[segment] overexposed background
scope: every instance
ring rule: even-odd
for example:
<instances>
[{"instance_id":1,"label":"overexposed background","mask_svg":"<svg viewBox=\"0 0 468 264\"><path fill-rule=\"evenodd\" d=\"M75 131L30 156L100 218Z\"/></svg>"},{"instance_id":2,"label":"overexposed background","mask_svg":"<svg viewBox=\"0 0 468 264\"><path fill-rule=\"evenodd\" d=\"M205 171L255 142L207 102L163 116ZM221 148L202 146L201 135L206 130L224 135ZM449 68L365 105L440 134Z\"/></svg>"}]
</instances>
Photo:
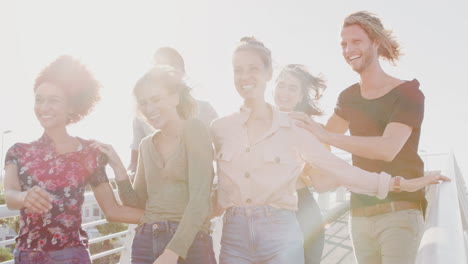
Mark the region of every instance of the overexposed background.
<instances>
[{"instance_id":1,"label":"overexposed background","mask_svg":"<svg viewBox=\"0 0 468 264\"><path fill-rule=\"evenodd\" d=\"M102 100L91 115L81 122L70 127L71 133L86 138L92 138L113 144L127 165L129 160L131 136L131 121L135 110L131 91L135 82L150 66L153 53L160 46L174 46L184 57L195 97L209 101L221 116L237 110L241 102L233 86L231 63L233 47L242 36L255 36L272 50L276 70L286 63L299 63L307 65L314 74L323 73L328 81L328 88L322 101L327 117L332 113L339 92L358 80L358 76L350 69L341 56L339 35L341 24L345 16L358 10L368 10L380 16L385 26L394 30L405 54L395 67L382 63L389 73L404 79L417 78L426 97L426 108L420 147L422 153L437 153L454 151L466 177L468 173L468 146L466 136L468 129L467 85L468 39L468 2L464 0L433 1L377 0L348 1L344 0L316 1L281 1L261 0L211 1L207 0L188 1L4 1L0 2L0 133L9 130L14 132L2 135L4 143L3 153L16 141L28 142L39 138L42 130L33 113L33 82L40 70L60 54L68 54L78 57L92 70L103 85Z\"/></svg>"}]
</instances>

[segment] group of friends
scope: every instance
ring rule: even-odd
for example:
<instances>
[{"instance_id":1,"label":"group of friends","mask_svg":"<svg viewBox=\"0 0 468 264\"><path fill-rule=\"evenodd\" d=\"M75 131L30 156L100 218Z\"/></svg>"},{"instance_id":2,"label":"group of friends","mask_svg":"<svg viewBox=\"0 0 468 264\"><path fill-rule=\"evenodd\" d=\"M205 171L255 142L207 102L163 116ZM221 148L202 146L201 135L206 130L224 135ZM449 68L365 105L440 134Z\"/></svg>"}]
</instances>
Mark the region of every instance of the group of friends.
<instances>
[{"instance_id":1,"label":"group of friends","mask_svg":"<svg viewBox=\"0 0 468 264\"><path fill-rule=\"evenodd\" d=\"M134 133L131 163L127 169L111 145L70 135L66 127L86 117L98 101L100 84L82 63L70 56L61 56L44 68L37 77L34 86L36 116L44 130L42 137L32 143L16 143L7 152L5 163L5 199L9 209L20 209L20 230L16 240L15 263L91 263L86 232L81 229L81 209L86 188L89 184L107 221L138 224L132 246L131 263L173 264L177 263L200 264L216 263L210 231L210 219L222 214L223 222L219 264L249 264L320 263L324 242L324 231L320 211L310 189L324 193L342 186L351 191L350 230L357 263L414 263L423 228L424 186L450 180L440 174L424 175L423 162L417 153L424 112L424 97L417 80L401 80L385 73L381 67L380 57L394 63L400 56L399 46L391 31L386 30L377 16L361 10L346 17L341 30L341 45L343 58L359 76L359 81L341 92L333 114L325 125L314 122L313 117L323 114L317 103L326 87L324 79L311 74L305 66L291 63L282 68L275 81L274 106L265 101L265 90L273 75L271 51L260 41L252 37L243 37L234 49L232 63L235 87L244 104L232 114L219 118L208 102L194 100L186 80L184 60L175 49L169 47L159 48L154 57L155 65L138 79L132 91L139 111L133 123ZM332 154L329 145L353 154L353 166ZM107 164L113 169L121 203L116 200L105 169ZM216 160L216 176L213 164Z\"/></svg>"}]
</instances>

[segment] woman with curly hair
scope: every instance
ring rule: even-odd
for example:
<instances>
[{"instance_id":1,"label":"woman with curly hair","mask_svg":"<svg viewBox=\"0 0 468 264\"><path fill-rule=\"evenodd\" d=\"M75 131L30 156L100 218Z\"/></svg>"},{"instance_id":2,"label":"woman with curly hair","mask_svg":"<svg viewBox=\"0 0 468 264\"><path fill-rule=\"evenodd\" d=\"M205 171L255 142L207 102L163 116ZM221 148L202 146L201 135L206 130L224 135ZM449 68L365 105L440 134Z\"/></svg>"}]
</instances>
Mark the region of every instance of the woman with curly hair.
<instances>
[{"instance_id":1,"label":"woman with curly hair","mask_svg":"<svg viewBox=\"0 0 468 264\"><path fill-rule=\"evenodd\" d=\"M68 125L79 121L89 114L99 99L99 92L100 85L86 67L70 56L61 56L44 68L35 81L34 90L35 97L34 112L44 131L43 135L37 140L30 143L17 143L8 150L5 162L5 200L9 209L20 210L20 229L16 240L15 263L24 264L31 263L42 264L65 263L91 263L88 247L88 238L86 232L81 228L82 216L82 207L86 186L90 184L96 199L108 221L117 222L138 223L143 214L143 210L121 205L117 202L105 171L107 158L94 146L94 142L70 135L67 131ZM115 173L119 174L121 170L111 163Z\"/></svg>"}]
</instances>

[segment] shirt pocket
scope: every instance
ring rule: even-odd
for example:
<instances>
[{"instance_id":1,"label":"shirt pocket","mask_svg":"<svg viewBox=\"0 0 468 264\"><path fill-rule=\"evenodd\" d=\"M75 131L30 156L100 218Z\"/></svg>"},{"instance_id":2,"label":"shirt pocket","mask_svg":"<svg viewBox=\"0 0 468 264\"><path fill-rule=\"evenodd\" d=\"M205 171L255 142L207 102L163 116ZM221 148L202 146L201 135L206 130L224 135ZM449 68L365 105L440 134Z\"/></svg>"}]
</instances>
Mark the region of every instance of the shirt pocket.
<instances>
[{"instance_id":1,"label":"shirt pocket","mask_svg":"<svg viewBox=\"0 0 468 264\"><path fill-rule=\"evenodd\" d=\"M233 158L235 152L235 148L232 146L222 146L218 152L217 150L216 156L216 160L219 162L231 162Z\"/></svg>"},{"instance_id":2,"label":"shirt pocket","mask_svg":"<svg viewBox=\"0 0 468 264\"><path fill-rule=\"evenodd\" d=\"M294 155L288 151L280 150L268 149L267 147L264 152L264 162L271 164L286 165L293 165L298 162L297 161Z\"/></svg>"}]
</instances>

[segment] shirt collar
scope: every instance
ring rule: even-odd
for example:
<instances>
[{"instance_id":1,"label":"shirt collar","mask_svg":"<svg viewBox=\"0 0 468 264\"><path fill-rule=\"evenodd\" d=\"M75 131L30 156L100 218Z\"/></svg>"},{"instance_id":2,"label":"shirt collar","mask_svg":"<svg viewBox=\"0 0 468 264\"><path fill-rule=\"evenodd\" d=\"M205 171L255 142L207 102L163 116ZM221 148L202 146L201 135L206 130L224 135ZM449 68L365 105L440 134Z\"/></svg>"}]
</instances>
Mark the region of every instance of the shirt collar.
<instances>
[{"instance_id":1,"label":"shirt collar","mask_svg":"<svg viewBox=\"0 0 468 264\"><path fill-rule=\"evenodd\" d=\"M37 141L40 147L47 148L54 152L55 152L55 147L53 142L51 138L44 132L43 134ZM79 140L80 144L77 149L76 152L80 152L81 151L88 146L84 140L79 137L75 137Z\"/></svg>"},{"instance_id":2,"label":"shirt collar","mask_svg":"<svg viewBox=\"0 0 468 264\"><path fill-rule=\"evenodd\" d=\"M46 146L52 146L53 144L53 143L50 137L44 132L42 136L38 139L38 143L41 145Z\"/></svg>"},{"instance_id":3,"label":"shirt collar","mask_svg":"<svg viewBox=\"0 0 468 264\"><path fill-rule=\"evenodd\" d=\"M277 107L267 104L271 107L273 116L272 125L272 131L276 131L279 127L290 127L291 125L291 119L288 114L287 112L280 112ZM244 105L240 107L240 121L242 125L246 125L245 124L250 117L252 110L246 106Z\"/></svg>"}]
</instances>

